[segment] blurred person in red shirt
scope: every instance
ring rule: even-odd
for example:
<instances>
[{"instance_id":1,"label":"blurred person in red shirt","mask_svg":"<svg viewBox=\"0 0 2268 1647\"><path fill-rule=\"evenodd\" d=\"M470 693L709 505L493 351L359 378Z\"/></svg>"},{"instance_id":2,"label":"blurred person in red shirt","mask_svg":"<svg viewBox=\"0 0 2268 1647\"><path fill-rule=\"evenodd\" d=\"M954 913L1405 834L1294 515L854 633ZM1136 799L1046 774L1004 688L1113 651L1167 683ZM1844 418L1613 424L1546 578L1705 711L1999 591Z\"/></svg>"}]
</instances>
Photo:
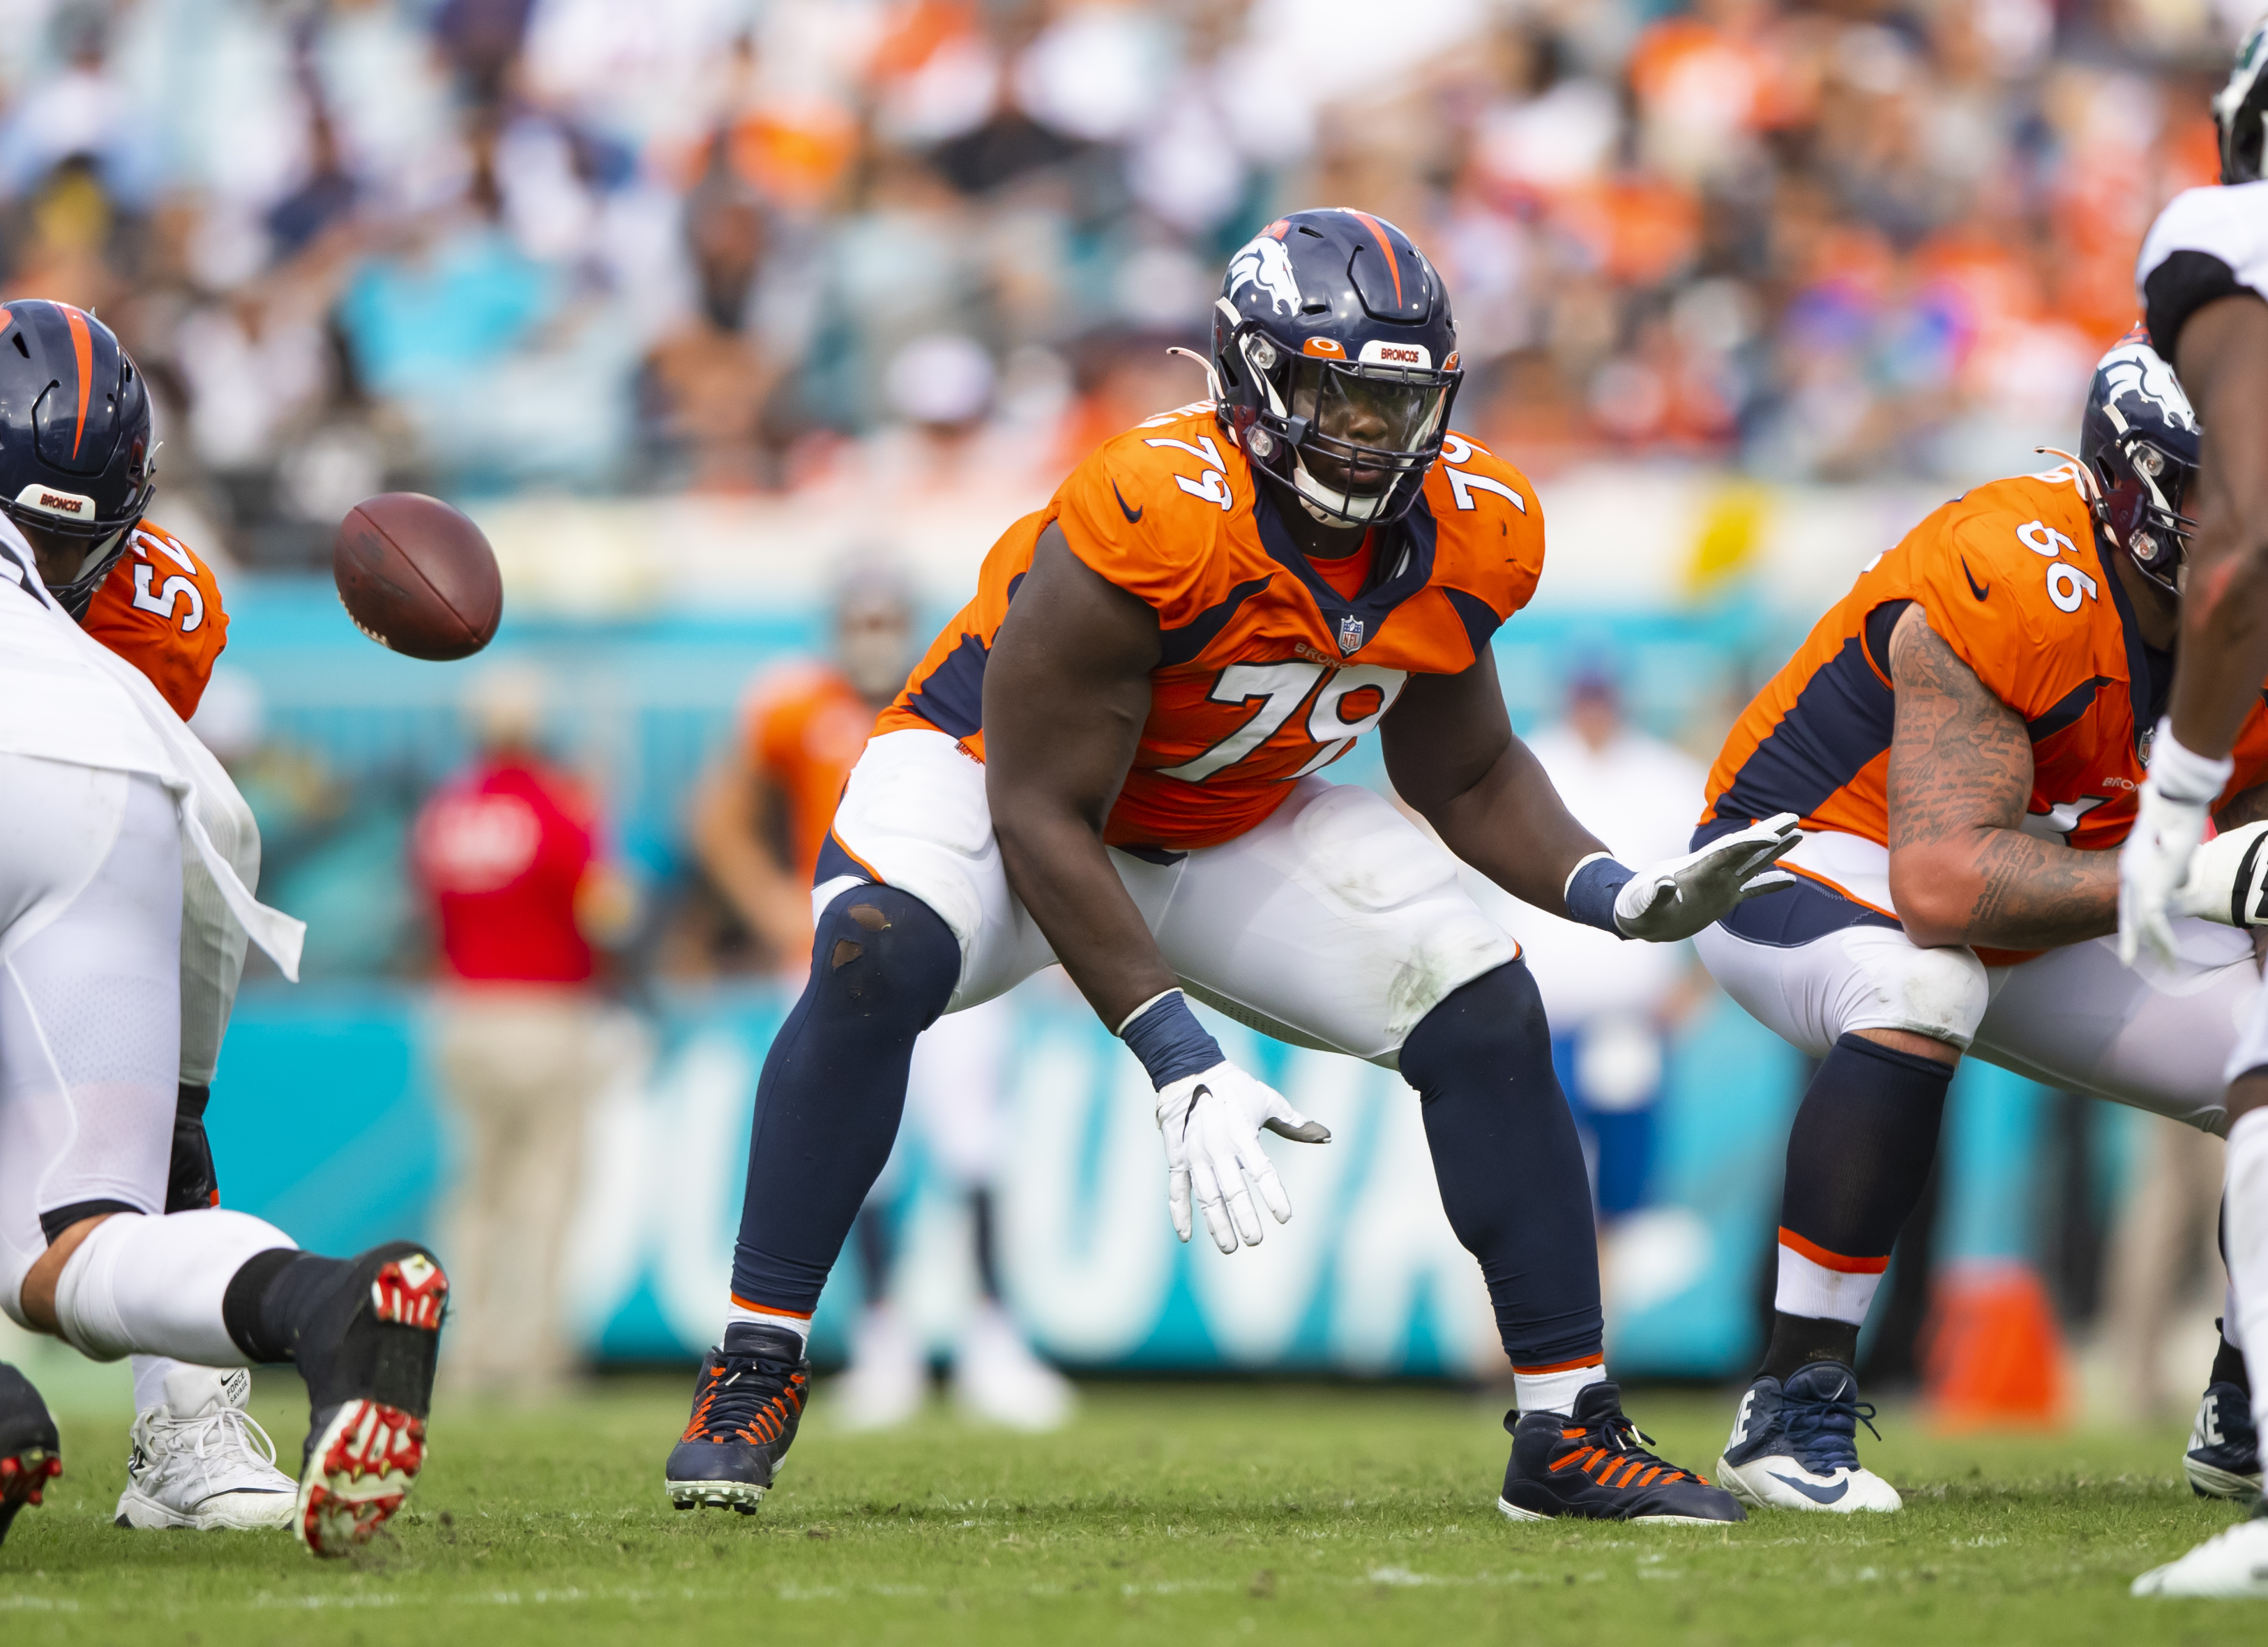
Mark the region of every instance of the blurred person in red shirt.
<instances>
[{"instance_id":1,"label":"blurred person in red shirt","mask_svg":"<svg viewBox=\"0 0 2268 1647\"><path fill-rule=\"evenodd\" d=\"M711 880L783 973L801 978L812 945L813 895L822 847L844 784L880 713L898 694L915 658L914 594L889 564L870 559L852 564L836 586L832 659L799 659L761 676L747 698L738 734L696 791L690 826L694 849ZM1033 1353L1003 1304L994 1252L994 1180L1003 1157L1002 1106L1012 1019L1005 997L940 1018L917 1040L905 1107L932 1167L967 1200L982 1305L970 1313L954 1354L954 1396L965 1413L984 1421L1027 1430L1051 1430L1070 1415L1071 1386ZM889 1300L895 1251L892 1210L903 1180L895 1151L853 1226L864 1284L861 1315L851 1334L850 1368L837 1388L837 1418L854 1430L887 1428L914 1416L928 1391L927 1353Z\"/></svg>"},{"instance_id":2,"label":"blurred person in red shirt","mask_svg":"<svg viewBox=\"0 0 2268 1647\"><path fill-rule=\"evenodd\" d=\"M620 941L630 927L635 904L627 881L602 858L594 806L578 781L546 760L538 746L548 688L536 671L505 665L475 680L466 706L477 751L471 766L431 796L416 822L412 847L416 878L431 903L442 961L435 1048L444 1094L462 1130L463 1158L445 1210L453 1251L451 1357L442 1375L460 1388L537 1396L562 1384L575 1364L560 1321L559 1266L580 1173L585 1110L622 1053L620 1018L596 996L597 946Z\"/></svg>"}]
</instances>

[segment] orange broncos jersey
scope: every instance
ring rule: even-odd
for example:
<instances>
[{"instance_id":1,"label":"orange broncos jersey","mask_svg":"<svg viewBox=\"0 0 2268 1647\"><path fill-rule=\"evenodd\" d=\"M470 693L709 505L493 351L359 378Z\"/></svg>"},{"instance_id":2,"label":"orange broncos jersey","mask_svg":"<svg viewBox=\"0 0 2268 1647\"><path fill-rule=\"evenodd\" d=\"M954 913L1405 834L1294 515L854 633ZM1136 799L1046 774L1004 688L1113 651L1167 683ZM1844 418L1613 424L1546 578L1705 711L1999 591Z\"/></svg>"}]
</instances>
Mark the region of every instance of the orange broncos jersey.
<instances>
[{"instance_id":1,"label":"orange broncos jersey","mask_svg":"<svg viewBox=\"0 0 2268 1647\"><path fill-rule=\"evenodd\" d=\"M225 646L228 621L215 574L172 533L146 522L135 532L125 550L92 596L82 628L104 645L141 670L184 721L195 714L215 662Z\"/></svg>"},{"instance_id":2,"label":"orange broncos jersey","mask_svg":"<svg viewBox=\"0 0 2268 1647\"><path fill-rule=\"evenodd\" d=\"M811 881L843 785L875 724L875 712L837 670L822 663L792 664L756 681L743 707L744 753L749 767L761 773L784 796L788 810L786 837L798 871L806 884Z\"/></svg>"},{"instance_id":3,"label":"orange broncos jersey","mask_svg":"<svg viewBox=\"0 0 2268 1647\"><path fill-rule=\"evenodd\" d=\"M1152 676L1152 703L1130 772L1104 831L1109 844L1189 849L1231 840L1263 821L1289 796L1292 782L1333 762L1383 717L1411 673L1456 673L1472 665L1497 628L1531 598L1544 559L1542 511L1526 478L1469 439L1451 434L1415 508L1376 535L1371 584L1349 600L1311 567L1206 401L1152 418L1099 447L1067 479L1047 506L1013 525L986 556L976 595L935 641L876 730L941 729L983 758L982 686L989 649L1045 527L1056 523L1081 561L1157 611L1164 655Z\"/></svg>"},{"instance_id":4,"label":"orange broncos jersey","mask_svg":"<svg viewBox=\"0 0 2268 1647\"><path fill-rule=\"evenodd\" d=\"M1920 603L1932 629L2027 725L2036 767L2025 829L2091 851L2118 846L2132 827L2150 737L2163 710L2171 659L2144 648L2124 590L2098 548L2091 514L2071 466L2051 471L1988 483L1940 508L1869 567L1738 720L1710 775L1703 827L1795 812L1807 829L1840 830L1889 845L1886 780L1894 713L1888 652L1892 628L1908 603ZM2256 702L2235 746L2235 770L2222 800L2268 777L2268 711Z\"/></svg>"}]
</instances>

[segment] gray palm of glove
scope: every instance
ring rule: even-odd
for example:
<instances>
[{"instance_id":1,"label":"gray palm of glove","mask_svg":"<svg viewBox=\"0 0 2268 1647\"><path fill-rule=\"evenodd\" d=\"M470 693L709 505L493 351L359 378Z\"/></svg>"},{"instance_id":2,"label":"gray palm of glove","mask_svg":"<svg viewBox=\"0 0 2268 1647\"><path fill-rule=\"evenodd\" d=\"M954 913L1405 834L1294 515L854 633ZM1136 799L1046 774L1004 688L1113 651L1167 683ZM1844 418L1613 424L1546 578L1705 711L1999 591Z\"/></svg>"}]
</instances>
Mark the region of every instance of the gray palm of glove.
<instances>
[{"instance_id":1,"label":"gray palm of glove","mask_svg":"<svg viewBox=\"0 0 2268 1647\"><path fill-rule=\"evenodd\" d=\"M1745 899L1795 885L1796 876L1775 865L1800 840L1797 814L1782 813L1710 843L1702 849L1639 870L1617 894L1614 912L1616 925L1627 937L1653 942L1673 942L1688 938L1724 916Z\"/></svg>"}]
</instances>

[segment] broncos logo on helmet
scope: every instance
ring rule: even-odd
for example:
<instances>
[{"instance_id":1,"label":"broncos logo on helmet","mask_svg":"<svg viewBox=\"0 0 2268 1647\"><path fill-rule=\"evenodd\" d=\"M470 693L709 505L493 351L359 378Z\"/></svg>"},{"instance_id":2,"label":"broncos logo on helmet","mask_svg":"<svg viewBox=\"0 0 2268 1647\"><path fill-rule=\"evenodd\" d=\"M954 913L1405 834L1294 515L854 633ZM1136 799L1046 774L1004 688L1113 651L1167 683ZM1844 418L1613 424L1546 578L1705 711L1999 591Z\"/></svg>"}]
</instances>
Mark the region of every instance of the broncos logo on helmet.
<instances>
[{"instance_id":1,"label":"broncos logo on helmet","mask_svg":"<svg viewBox=\"0 0 2268 1647\"><path fill-rule=\"evenodd\" d=\"M1366 212L1342 209L1297 212L1271 224L1231 259L1216 305L1211 363L1219 417L1260 474L1292 494L1311 516L1334 526L1386 525L1413 507L1442 448L1451 404L1459 381L1455 331L1445 288L1432 265L1399 229Z\"/></svg>"},{"instance_id":2,"label":"broncos logo on helmet","mask_svg":"<svg viewBox=\"0 0 2268 1647\"><path fill-rule=\"evenodd\" d=\"M0 511L44 545L84 543L77 571L55 583L50 592L79 619L146 510L154 488L155 456L149 397L141 374L107 324L72 305L44 299L15 299L0 308Z\"/></svg>"}]
</instances>

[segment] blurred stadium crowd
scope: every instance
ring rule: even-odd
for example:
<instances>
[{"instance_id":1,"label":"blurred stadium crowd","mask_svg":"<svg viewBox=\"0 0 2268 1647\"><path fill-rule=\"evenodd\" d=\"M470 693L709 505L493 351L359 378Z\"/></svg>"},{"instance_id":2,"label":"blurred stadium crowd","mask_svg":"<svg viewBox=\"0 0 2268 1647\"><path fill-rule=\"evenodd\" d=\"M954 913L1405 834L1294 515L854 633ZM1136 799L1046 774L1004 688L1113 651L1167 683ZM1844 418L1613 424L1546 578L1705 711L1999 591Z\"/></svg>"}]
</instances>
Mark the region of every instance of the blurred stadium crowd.
<instances>
[{"instance_id":1,"label":"blurred stadium crowd","mask_svg":"<svg viewBox=\"0 0 2268 1647\"><path fill-rule=\"evenodd\" d=\"M1766 479L1970 478L2068 430L2095 355L2132 320L2132 255L2159 201L2213 171L2207 101L2248 0L1402 0L1388 28L1354 0L15 0L0 41L0 239L5 290L99 305L160 387L166 511L254 565L313 562L345 507L377 489L787 491L939 457L908 430L952 436L948 460L1028 469L1042 489L1112 427L1200 392L1194 372L1160 354L1200 325L1224 255L1286 203L1357 202L1400 223L1445 266L1459 306L1468 375L1459 419L1542 473L1587 457L1667 454L1736 463Z\"/></svg>"}]
</instances>

